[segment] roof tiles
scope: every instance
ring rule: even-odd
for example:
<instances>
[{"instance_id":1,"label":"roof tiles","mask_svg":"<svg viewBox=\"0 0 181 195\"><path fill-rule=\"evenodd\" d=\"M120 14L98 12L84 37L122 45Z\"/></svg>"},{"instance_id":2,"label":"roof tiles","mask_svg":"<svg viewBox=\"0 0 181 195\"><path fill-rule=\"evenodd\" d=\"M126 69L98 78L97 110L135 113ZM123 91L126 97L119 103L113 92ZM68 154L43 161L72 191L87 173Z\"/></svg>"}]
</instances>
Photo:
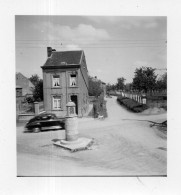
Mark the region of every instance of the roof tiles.
<instances>
[{"instance_id":1,"label":"roof tiles","mask_svg":"<svg viewBox=\"0 0 181 195\"><path fill-rule=\"evenodd\" d=\"M51 57L49 57L44 65L45 66L56 66L67 65L80 64L81 57L83 52L82 50L78 51L58 51L52 52L52 53Z\"/></svg>"}]
</instances>

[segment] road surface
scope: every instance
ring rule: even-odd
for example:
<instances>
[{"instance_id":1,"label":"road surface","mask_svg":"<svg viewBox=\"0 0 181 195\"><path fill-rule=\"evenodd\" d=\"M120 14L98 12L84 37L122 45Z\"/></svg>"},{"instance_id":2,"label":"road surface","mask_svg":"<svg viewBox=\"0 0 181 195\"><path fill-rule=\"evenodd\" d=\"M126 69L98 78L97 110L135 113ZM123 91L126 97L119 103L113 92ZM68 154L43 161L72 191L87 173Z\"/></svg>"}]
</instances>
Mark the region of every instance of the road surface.
<instances>
[{"instance_id":1,"label":"road surface","mask_svg":"<svg viewBox=\"0 0 181 195\"><path fill-rule=\"evenodd\" d=\"M61 139L65 139L65 131L63 130L43 132L37 134L35 133L23 133L23 124L18 124L17 129L17 175L20 176L145 176L165 176L167 173L167 144L166 135L153 127L150 129L148 120L161 122L166 120L166 113L154 115L149 115L137 114L130 112L118 104L115 97L112 98L107 98L107 105L108 117L104 120L99 120L90 118L78 119L79 123L79 132L81 137L94 138L95 142L93 146L88 150L72 153L59 147L54 146L52 140Z\"/></svg>"}]
</instances>

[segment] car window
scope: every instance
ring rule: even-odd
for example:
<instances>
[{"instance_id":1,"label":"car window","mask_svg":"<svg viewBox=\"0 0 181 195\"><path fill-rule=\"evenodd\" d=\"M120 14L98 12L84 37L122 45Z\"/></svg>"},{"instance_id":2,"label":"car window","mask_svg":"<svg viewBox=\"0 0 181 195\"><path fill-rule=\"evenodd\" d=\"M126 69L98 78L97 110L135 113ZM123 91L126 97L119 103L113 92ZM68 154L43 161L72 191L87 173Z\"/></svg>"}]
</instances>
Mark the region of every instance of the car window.
<instances>
[{"instance_id":1,"label":"car window","mask_svg":"<svg viewBox=\"0 0 181 195\"><path fill-rule=\"evenodd\" d=\"M41 119L43 120L47 120L48 118L48 116L42 116Z\"/></svg>"}]
</instances>

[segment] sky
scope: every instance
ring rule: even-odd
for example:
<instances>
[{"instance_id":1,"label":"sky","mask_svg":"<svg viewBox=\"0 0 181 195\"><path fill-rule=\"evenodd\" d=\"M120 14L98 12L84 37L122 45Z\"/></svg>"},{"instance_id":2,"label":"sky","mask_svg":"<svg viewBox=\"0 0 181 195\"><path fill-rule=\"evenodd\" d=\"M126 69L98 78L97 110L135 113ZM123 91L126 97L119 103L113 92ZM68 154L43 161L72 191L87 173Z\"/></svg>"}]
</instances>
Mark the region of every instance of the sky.
<instances>
[{"instance_id":1,"label":"sky","mask_svg":"<svg viewBox=\"0 0 181 195\"><path fill-rule=\"evenodd\" d=\"M16 72L20 72L26 76L29 77L34 74L38 74L42 79L42 71L41 67L45 62L47 58L47 52L46 48L49 46L57 51L74 50L84 50L89 73L90 76L96 76L104 82L112 84L117 82L117 78L122 77L126 78L126 83L132 82L135 69L144 66L156 68L156 74L161 75L166 72L167 64L167 17L135 16L63 16L45 16L17 15L15 18L15 35L16 57Z\"/></svg>"}]
</instances>

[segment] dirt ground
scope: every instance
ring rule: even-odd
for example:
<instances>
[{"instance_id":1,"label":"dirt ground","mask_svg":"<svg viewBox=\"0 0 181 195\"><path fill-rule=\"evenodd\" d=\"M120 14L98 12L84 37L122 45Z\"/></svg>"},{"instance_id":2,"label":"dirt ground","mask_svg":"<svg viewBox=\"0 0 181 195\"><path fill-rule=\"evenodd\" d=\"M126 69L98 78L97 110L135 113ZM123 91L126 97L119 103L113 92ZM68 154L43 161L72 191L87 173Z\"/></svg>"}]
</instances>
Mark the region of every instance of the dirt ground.
<instances>
[{"instance_id":1,"label":"dirt ground","mask_svg":"<svg viewBox=\"0 0 181 195\"><path fill-rule=\"evenodd\" d=\"M72 153L69 151L53 145L53 141L52 140L65 138L65 130L51 131L37 133L23 133L24 123L17 124L17 175L20 176L145 176L153 176L158 175L165 176L167 173L167 136L165 132L159 130L155 127L149 127L150 123L147 120L158 122L163 122L166 118L166 112L147 113L137 114L131 112L120 106L117 102L115 97L111 98L106 98L108 117L103 120L88 118L78 119L79 123L78 128L80 137L94 138L95 142L92 147L88 150Z\"/></svg>"}]
</instances>

